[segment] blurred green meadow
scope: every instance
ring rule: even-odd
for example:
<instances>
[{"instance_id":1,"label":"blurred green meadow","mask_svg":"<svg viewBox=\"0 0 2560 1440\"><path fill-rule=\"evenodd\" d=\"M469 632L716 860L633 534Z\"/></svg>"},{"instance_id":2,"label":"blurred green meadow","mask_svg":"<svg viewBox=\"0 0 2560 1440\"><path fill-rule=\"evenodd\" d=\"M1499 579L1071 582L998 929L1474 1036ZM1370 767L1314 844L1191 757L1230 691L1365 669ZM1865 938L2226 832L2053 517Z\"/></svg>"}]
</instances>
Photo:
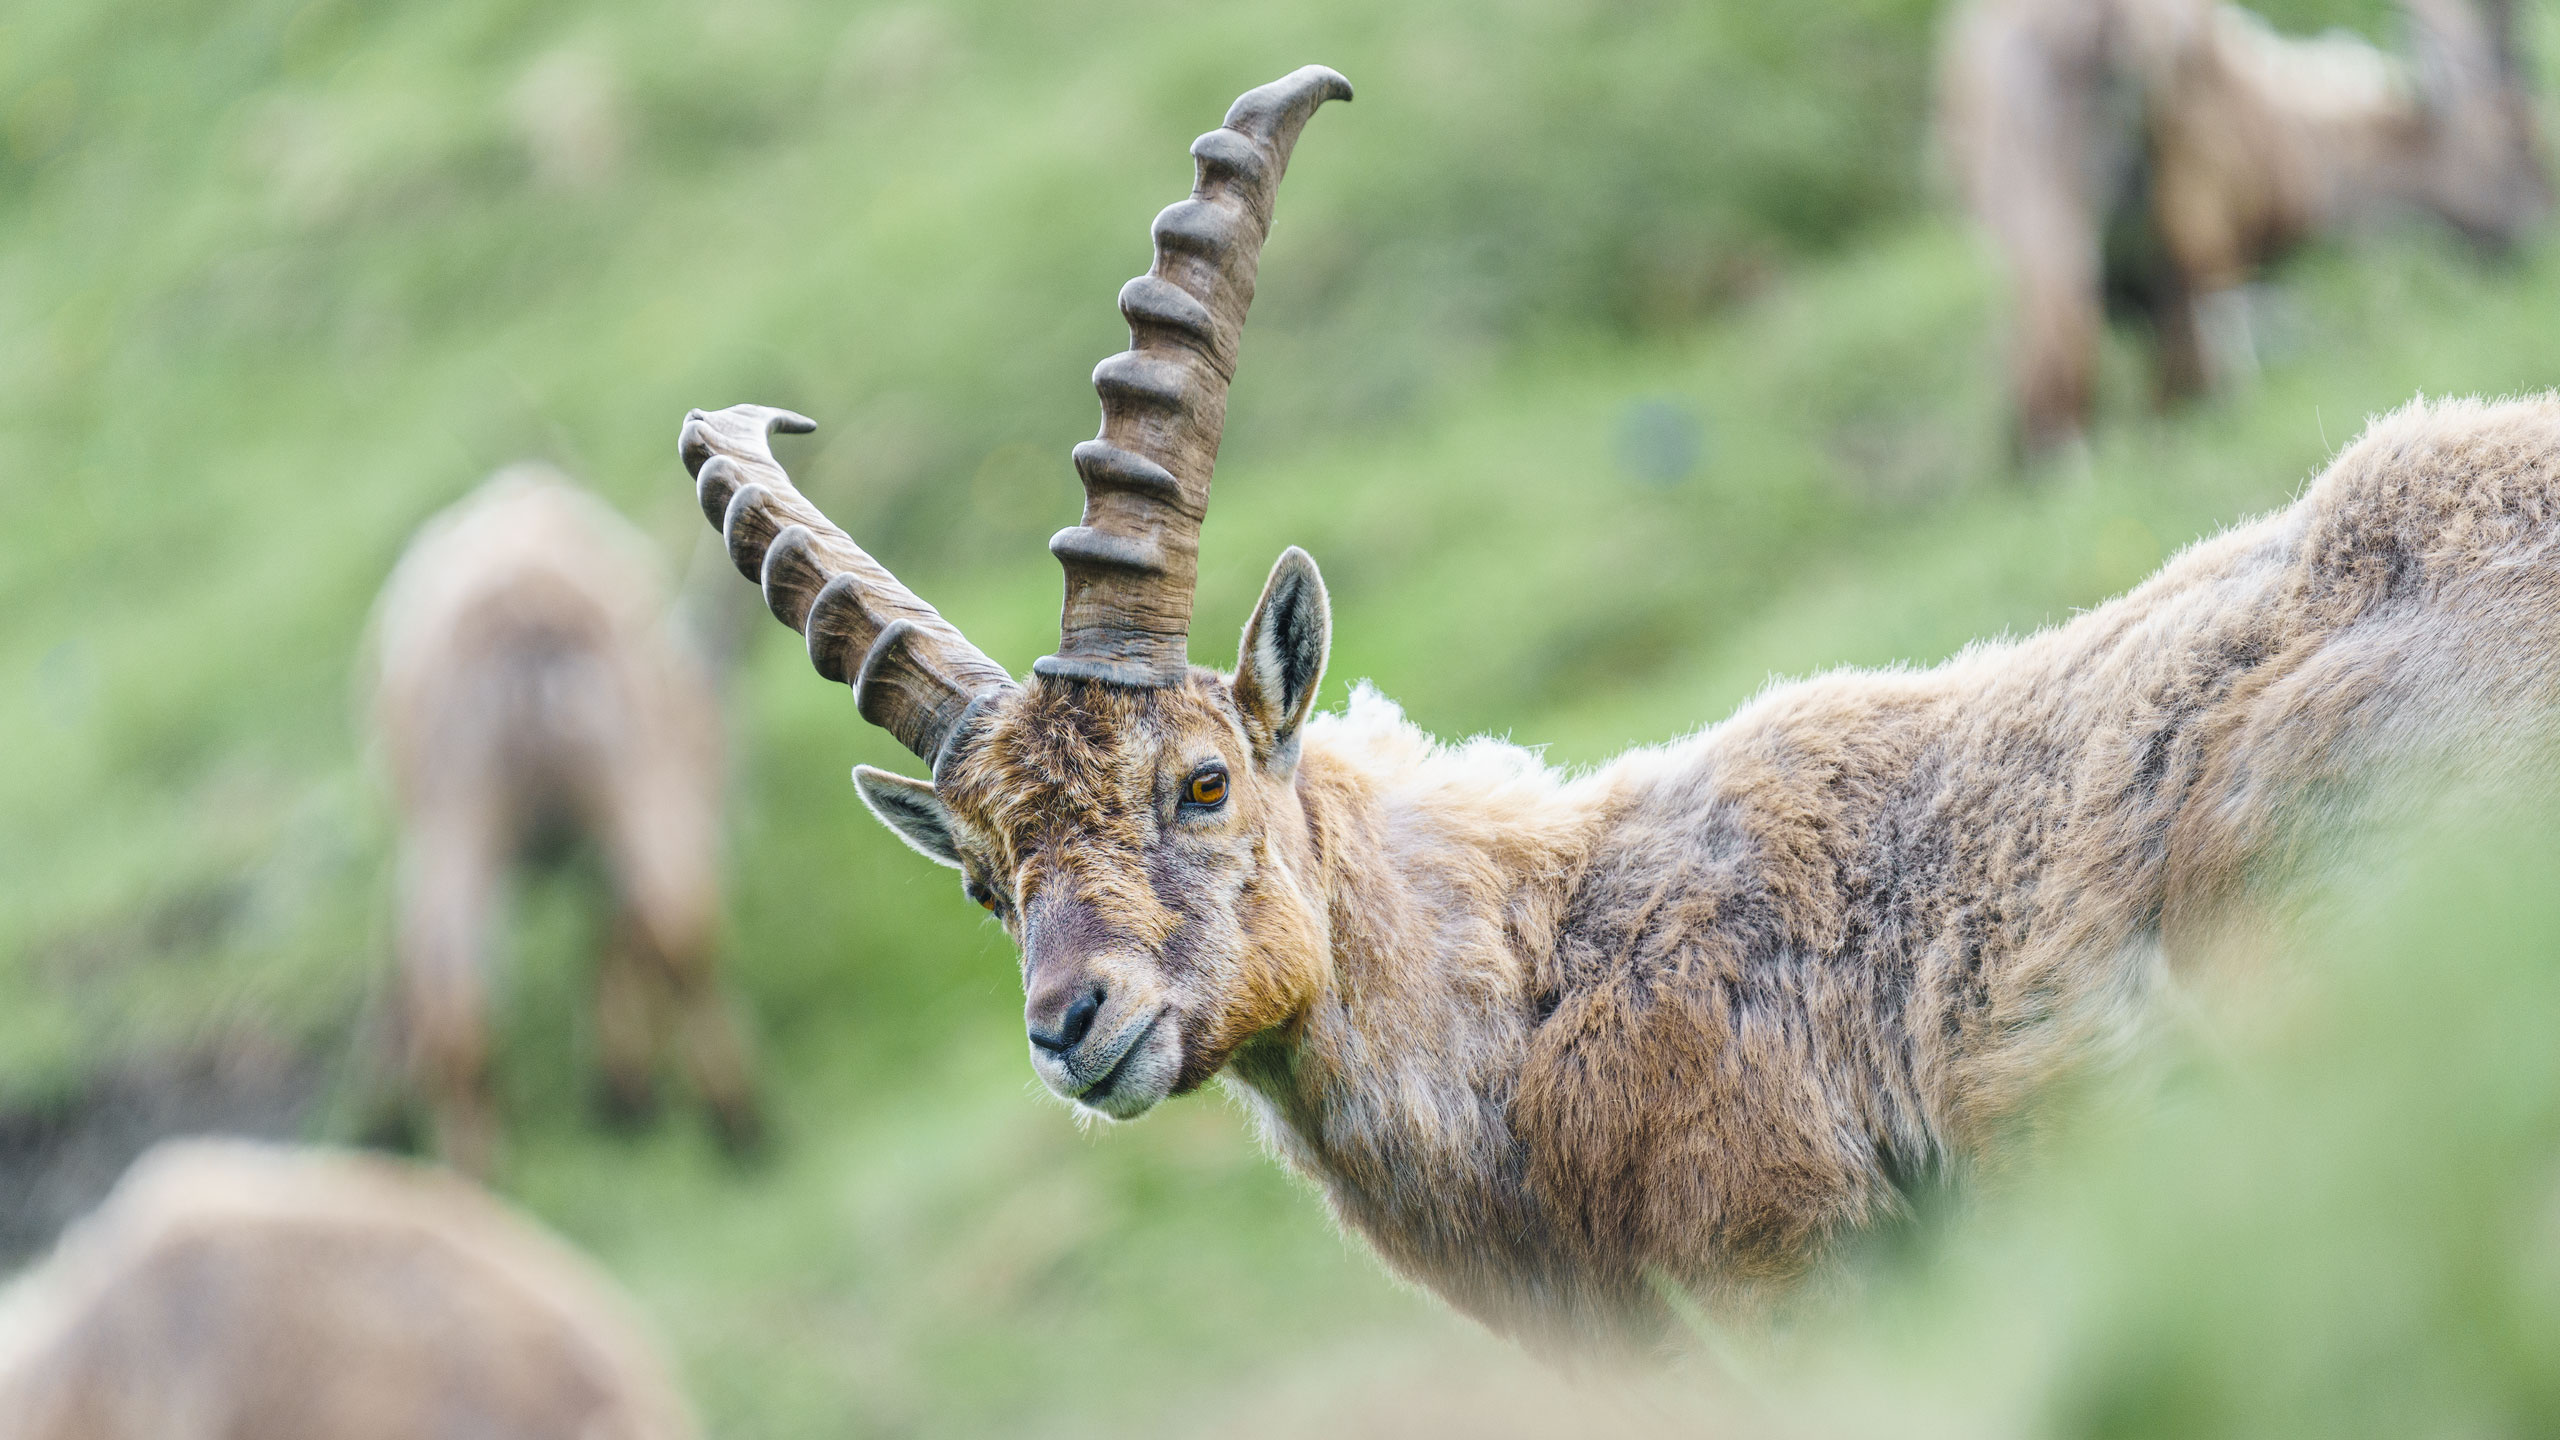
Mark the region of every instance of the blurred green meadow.
<instances>
[{"instance_id":1,"label":"blurred green meadow","mask_svg":"<svg viewBox=\"0 0 2560 1440\"><path fill-rule=\"evenodd\" d=\"M2560 382L2560 244L2485 266L2422 227L2315 250L2257 297L2262 374L2214 402L2154 416L2134 342L2110 342L2103 426L2086 454L2023 478L2006 465L1993 277L1937 180L1925 123L1939 6L1915 0L1048 6L92 3L0 7L0 433L12 461L0 555L0 1181L154 1085L220 1096L315 1139L351 1136L387 941L389 819L362 742L359 671L370 600L413 527L513 459L552 460L655 535L672 573L720 566L672 448L685 409L751 400L801 409L824 427L781 452L806 491L993 655L1019 671L1053 643L1059 577L1041 542L1079 508L1065 450L1094 429L1091 364L1127 341L1109 299L1147 261L1146 220L1188 186L1187 144L1243 88L1322 60L1360 88L1310 124L1279 203L1205 537L1195 659L1219 664L1274 554L1297 542L1324 565L1336 612L1328 704L1365 677L1440 734L1501 733L1573 765L1715 721L1778 674L1941 659L1975 638L2038 627L2123 590L2188 541L2288 499L2375 412L2424 394L2533 391ZM758 616L732 676L729 983L758 1040L777 1143L753 1168L725 1165L683 1107L638 1139L589 1125L585 957L596 933L574 876L526 885L504 967L507 1193L603 1260L639 1296L719 1436L1527 1432L1603 1425L1783 1433L2496 1435L2560 1428L2560 855L2547 815L2449 806L2283 927L2265 968L2318 981L2200 987L2143 1078L2069 1104L2028 1171L1862 1260L1857 1283L1771 1337L1707 1336L1669 1376L1555 1378L1386 1276L1207 1094L1127 1127L1079 1127L1031 1079L1010 942L859 809L850 764L918 768ZM2292 0L2276 19L2391 34L2386 5ZM2537 54L2560 59L2560 24L2534 9Z\"/></svg>"}]
</instances>

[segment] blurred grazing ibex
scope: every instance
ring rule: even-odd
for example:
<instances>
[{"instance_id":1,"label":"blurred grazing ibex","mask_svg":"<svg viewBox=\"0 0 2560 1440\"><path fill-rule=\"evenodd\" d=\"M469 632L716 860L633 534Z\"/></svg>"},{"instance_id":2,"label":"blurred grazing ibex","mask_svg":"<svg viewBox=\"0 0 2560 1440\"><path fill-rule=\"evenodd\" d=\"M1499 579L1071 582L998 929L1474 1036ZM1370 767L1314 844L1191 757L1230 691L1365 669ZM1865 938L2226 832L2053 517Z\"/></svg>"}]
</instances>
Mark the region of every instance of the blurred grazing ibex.
<instances>
[{"instance_id":1,"label":"blurred grazing ibex","mask_svg":"<svg viewBox=\"0 0 2560 1440\"><path fill-rule=\"evenodd\" d=\"M650 1105L663 995L673 995L692 1072L725 1142L747 1146L759 1132L747 1054L714 980L720 894L718 840L723 769L716 703L698 666L676 643L644 538L595 498L539 467L515 468L425 526L396 569L378 605L379 682L373 711L401 814L398 1013L413 1081L430 1096L442 1151L463 1170L486 1173L498 1136L490 1088L489 956L509 870L521 854L586 837L599 849L616 900L610 940L596 974L596 1026L609 1106L628 1116Z\"/></svg>"},{"instance_id":2,"label":"blurred grazing ibex","mask_svg":"<svg viewBox=\"0 0 2560 1440\"><path fill-rule=\"evenodd\" d=\"M70 1230L51 1259L0 1293L0 1440L672 1440L690 1440L698 1432L666 1366L629 1317L611 1282L565 1247L455 1177L389 1161L229 1141L167 1143L139 1160L101 1210Z\"/></svg>"},{"instance_id":3,"label":"blurred grazing ibex","mask_svg":"<svg viewBox=\"0 0 2560 1440\"><path fill-rule=\"evenodd\" d=\"M863 799L917 851L954 868L1022 946L1031 1063L1052 1090L1094 1114L1128 1119L1223 1072L1268 1138L1394 1266L1497 1328L1544 1341L1662 1324L1656 1277L1747 1313L1820 1264L1838 1237L1904 1211L1913 1187L1970 1172L2056 1072L2125 1039L2165 966L2308 815L2416 740L2560 715L2560 403L2415 407L2377 424L2294 508L2194 547L2129 596L2020 642L1982 645L1929 672L1842 673L1772 689L1723 724L1572 777L1505 743L1434 744L1364 686L1341 716L1311 714L1329 647L1329 601L1313 562L1293 547L1274 566L1228 676L1186 662L1198 537L1258 252L1291 143L1318 102L1350 95L1341 77L1315 66L1247 95L1199 142L1196 192L1156 218L1154 268L1120 292L1135 347L1098 367L1102 435L1076 448L1085 519L1050 542L1067 576L1060 649L1014 681L794 491L767 439L810 422L756 405L688 416L679 449L736 560L862 713L931 764L931 783L857 769Z\"/></svg>"},{"instance_id":4,"label":"blurred grazing ibex","mask_svg":"<svg viewBox=\"0 0 2560 1440\"><path fill-rule=\"evenodd\" d=\"M2550 203L2510 0L2404 0L2415 63L2405 63L2349 36L2281 39L2249 12L2208 0L1972 0L1950 25L1943 63L1940 125L1946 151L2004 264L2011 292L2010 364L2021 451L2034 455L2082 431L2090 418L2104 307L2109 300L2149 320L2162 399L2198 393L2214 382L2217 358L2202 311L2228 305L2251 272L2307 240L2396 210L2434 213L2487 249L2513 244Z\"/></svg>"}]
</instances>

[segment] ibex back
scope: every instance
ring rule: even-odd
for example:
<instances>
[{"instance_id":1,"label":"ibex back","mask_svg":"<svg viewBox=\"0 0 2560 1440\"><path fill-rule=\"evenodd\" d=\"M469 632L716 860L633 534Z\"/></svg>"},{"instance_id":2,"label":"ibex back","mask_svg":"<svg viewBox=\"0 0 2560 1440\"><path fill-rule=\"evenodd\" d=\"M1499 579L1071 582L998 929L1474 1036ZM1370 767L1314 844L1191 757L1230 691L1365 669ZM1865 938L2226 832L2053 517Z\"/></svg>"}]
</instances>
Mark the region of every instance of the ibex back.
<instances>
[{"instance_id":1,"label":"ibex back","mask_svg":"<svg viewBox=\"0 0 2560 1440\"><path fill-rule=\"evenodd\" d=\"M2410 745L2549 716L2560 649L2560 568L2550 563L2560 479L2560 405L2414 408L2379 424L2293 509L2193 548L2133 594L2024 642L1980 647L1931 672L1845 673L1774 689L1719 726L1571 778L1495 741L1438 746L1363 687L1342 716L1311 714L1329 643L1328 597L1310 559L1291 548L1273 570L1228 676L1185 660L1197 533L1258 246L1292 139L1315 104L1349 87L1314 67L1248 95L1197 145L1198 189L1156 220L1157 266L1121 293L1135 348L1099 367L1103 434L1075 451L1087 509L1052 545L1068 575L1061 650L1014 681L800 498L771 456L766 434L808 422L751 405L687 418L680 443L704 504L778 616L805 632L814 664L932 767L931 783L858 769L870 808L1002 921L1021 946L1031 1064L1059 1096L1123 1120L1222 1074L1261 1117L1265 1136L1391 1264L1496 1327L1547 1339L1661 1324L1655 1277L1745 1308L1820 1264L1838 1237L1903 1210L1915 1182L1963 1174L2056 1070L2123 1037L2173 949L2240 887L2317 786L2337 794Z\"/></svg>"},{"instance_id":2,"label":"ibex back","mask_svg":"<svg viewBox=\"0 0 2560 1440\"><path fill-rule=\"evenodd\" d=\"M661 995L672 995L695 1079L728 1143L751 1144L759 1129L745 1049L714 983L722 761L716 704L697 665L676 645L644 538L597 500L538 467L509 470L422 530L387 586L378 608L380 677L373 710L402 815L398 1010L410 1071L432 1101L441 1148L463 1170L486 1172L498 1137L490 1086L490 954L509 871L525 851L587 838L600 853L615 900L610 942L596 972L596 1024L610 1106L626 1116L650 1104Z\"/></svg>"}]
</instances>

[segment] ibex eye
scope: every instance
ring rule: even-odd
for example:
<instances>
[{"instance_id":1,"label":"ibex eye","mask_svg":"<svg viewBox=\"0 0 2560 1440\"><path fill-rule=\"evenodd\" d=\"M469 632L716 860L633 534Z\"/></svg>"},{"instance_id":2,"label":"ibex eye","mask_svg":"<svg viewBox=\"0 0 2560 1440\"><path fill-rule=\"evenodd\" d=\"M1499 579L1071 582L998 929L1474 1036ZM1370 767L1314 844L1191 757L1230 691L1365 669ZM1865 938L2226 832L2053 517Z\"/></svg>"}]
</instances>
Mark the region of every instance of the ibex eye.
<instances>
[{"instance_id":1,"label":"ibex eye","mask_svg":"<svg viewBox=\"0 0 2560 1440\"><path fill-rule=\"evenodd\" d=\"M1222 803L1227 793L1227 776L1223 769L1212 767L1196 772L1188 782L1185 793L1186 803L1202 807L1213 807Z\"/></svg>"},{"instance_id":2,"label":"ibex eye","mask_svg":"<svg viewBox=\"0 0 2560 1440\"><path fill-rule=\"evenodd\" d=\"M968 898L990 912L995 912L999 906L995 892L985 884L973 879L966 883L965 892Z\"/></svg>"}]
</instances>

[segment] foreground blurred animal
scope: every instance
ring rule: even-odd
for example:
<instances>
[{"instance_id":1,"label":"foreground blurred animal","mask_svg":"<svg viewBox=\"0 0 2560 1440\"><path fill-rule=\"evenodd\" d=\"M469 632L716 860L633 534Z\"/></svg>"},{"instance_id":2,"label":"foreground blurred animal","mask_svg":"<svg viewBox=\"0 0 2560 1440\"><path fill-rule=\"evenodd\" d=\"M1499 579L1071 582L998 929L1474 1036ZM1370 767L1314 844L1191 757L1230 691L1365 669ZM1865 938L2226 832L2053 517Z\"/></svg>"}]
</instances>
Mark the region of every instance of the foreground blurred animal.
<instances>
[{"instance_id":1,"label":"foreground blurred animal","mask_svg":"<svg viewBox=\"0 0 2560 1440\"><path fill-rule=\"evenodd\" d=\"M2415 60L2406 64L2348 36L2281 39L2249 12L2207 0L1973 0L1952 23L1943 61L1941 127L1946 151L2009 276L2013 332L2010 357L2020 448L2032 456L2081 432L2090 421L2104 305L2111 300L2149 321L2162 399L2198 394L2216 380L2215 311L2245 320L2235 287L2301 242L2394 212L2431 212L2488 249L2508 247L2543 215L2549 200L2510 0L2404 0Z\"/></svg>"},{"instance_id":2,"label":"foreground blurred animal","mask_svg":"<svg viewBox=\"0 0 2560 1440\"><path fill-rule=\"evenodd\" d=\"M457 1178L389 1161L230 1142L167 1143L140 1160L99 1212L70 1231L51 1259L0 1294L0 1440L553 1440L686 1440L698 1433L664 1363L632 1322L610 1282L562 1245Z\"/></svg>"},{"instance_id":3,"label":"foreground blurred animal","mask_svg":"<svg viewBox=\"0 0 2560 1440\"><path fill-rule=\"evenodd\" d=\"M1309 557L1283 552L1225 676L1186 661L1199 530L1259 247L1290 146L1315 105L1349 87L1314 67L1245 96L1196 146L1197 190L1155 220L1156 266L1120 293L1135 347L1098 367L1102 436L1076 448L1086 522L1050 542L1067 575L1061 646L1016 682L804 500L774 460L767 437L809 422L755 405L687 417L679 448L735 559L862 713L931 764L931 783L857 769L863 799L915 849L950 867L1020 943L1034 1071L1086 1112L1128 1119L1223 1072L1283 1154L1394 1267L1497 1328L1544 1340L1660 1327L1659 1281L1747 1313L1821 1265L1840 1237L1904 1212L1913 1188L1973 1172L2055 1075L2126 1040L2172 949L2189 943L2313 812L2342 824L2356 784L2414 741L2560 714L2560 404L2416 407L2380 423L2290 510L2194 547L2134 593L2024 641L1980 646L1935 670L1840 674L1773 688L1723 724L1572 777L1505 743L1434 744L1364 686L1342 716L1311 714L1329 646L1328 596Z\"/></svg>"},{"instance_id":4,"label":"foreground blurred animal","mask_svg":"<svg viewBox=\"0 0 2560 1440\"><path fill-rule=\"evenodd\" d=\"M661 994L673 996L694 1078L726 1143L748 1146L759 1132L746 1050L714 982L722 767L716 703L699 669L674 641L644 538L595 498L537 466L508 470L423 529L390 579L378 608L379 679L373 712L402 817L398 1011L413 1082L431 1098L441 1149L461 1169L486 1174L498 1137L490 1086L489 955L509 867L522 855L585 837L600 851L616 904L609 943L596 973L596 1022L608 1106L628 1117L650 1106Z\"/></svg>"}]
</instances>

